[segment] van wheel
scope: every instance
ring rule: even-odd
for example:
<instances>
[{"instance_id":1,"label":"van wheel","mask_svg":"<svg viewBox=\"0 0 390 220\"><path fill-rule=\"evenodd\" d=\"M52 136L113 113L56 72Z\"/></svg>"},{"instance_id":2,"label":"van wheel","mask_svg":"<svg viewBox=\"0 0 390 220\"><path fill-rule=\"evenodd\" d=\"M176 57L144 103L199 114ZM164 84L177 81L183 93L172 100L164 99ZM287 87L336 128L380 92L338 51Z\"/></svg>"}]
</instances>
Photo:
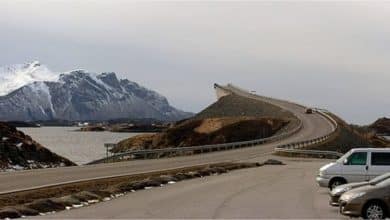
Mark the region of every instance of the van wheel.
<instances>
[{"instance_id":1,"label":"van wheel","mask_svg":"<svg viewBox=\"0 0 390 220\"><path fill-rule=\"evenodd\" d=\"M329 184L329 186L330 190L331 190L340 185L346 184L348 182L345 179L341 178L335 178L331 180Z\"/></svg>"},{"instance_id":2,"label":"van wheel","mask_svg":"<svg viewBox=\"0 0 390 220\"><path fill-rule=\"evenodd\" d=\"M370 202L364 207L363 211L363 215L364 219L374 220L385 219L386 216L386 212L385 208L382 203L376 202Z\"/></svg>"}]
</instances>

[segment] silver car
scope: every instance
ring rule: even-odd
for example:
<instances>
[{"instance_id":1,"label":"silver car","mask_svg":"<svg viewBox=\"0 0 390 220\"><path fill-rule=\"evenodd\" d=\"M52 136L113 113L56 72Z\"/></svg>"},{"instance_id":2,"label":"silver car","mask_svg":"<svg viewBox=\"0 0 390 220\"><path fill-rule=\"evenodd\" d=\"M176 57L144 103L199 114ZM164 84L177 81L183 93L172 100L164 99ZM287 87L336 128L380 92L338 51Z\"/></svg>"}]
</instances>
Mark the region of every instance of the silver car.
<instances>
[{"instance_id":1,"label":"silver car","mask_svg":"<svg viewBox=\"0 0 390 220\"><path fill-rule=\"evenodd\" d=\"M362 217L365 219L384 219L390 217L389 213L390 207L390 178L385 180L374 185L368 185L353 189L343 194L340 198L340 212L341 214L353 217Z\"/></svg>"},{"instance_id":2,"label":"silver car","mask_svg":"<svg viewBox=\"0 0 390 220\"><path fill-rule=\"evenodd\" d=\"M339 200L342 194L350 190L360 187L368 185L375 185L378 183L390 178L390 173L386 173L375 178L370 181L359 182L355 183L346 184L335 187L331 192L330 190L330 205L335 206L339 206Z\"/></svg>"}]
</instances>

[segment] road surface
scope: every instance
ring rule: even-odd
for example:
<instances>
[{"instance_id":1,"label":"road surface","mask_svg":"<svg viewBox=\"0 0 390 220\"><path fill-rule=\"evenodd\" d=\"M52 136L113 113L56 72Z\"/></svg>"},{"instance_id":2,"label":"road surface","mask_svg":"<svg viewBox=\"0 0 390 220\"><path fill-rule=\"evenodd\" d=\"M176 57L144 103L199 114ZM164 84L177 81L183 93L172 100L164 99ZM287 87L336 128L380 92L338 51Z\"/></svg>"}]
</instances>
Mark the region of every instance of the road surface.
<instances>
[{"instance_id":1,"label":"road surface","mask_svg":"<svg viewBox=\"0 0 390 220\"><path fill-rule=\"evenodd\" d=\"M303 107L288 102L274 101L274 104L278 105L296 114L303 123L303 127L298 133L283 140L254 147L234 150L224 151L198 155L170 158L150 160L141 160L108 164L103 164L84 166L57 168L12 172L0 173L0 193L9 191L18 190L63 182L114 175L131 174L155 170L167 169L185 166L189 166L206 163L210 163L237 160L245 160L263 155L271 154L277 145L306 140L322 136L331 132L333 128L332 124L322 116L318 114L305 114Z\"/></svg>"},{"instance_id":2,"label":"road surface","mask_svg":"<svg viewBox=\"0 0 390 220\"><path fill-rule=\"evenodd\" d=\"M104 202L78 209L69 210L46 216L44 218L59 219L94 218L107 219L148 218L161 219L208 218L240 219L245 218L300 219L305 218L316 219L323 218L330 219L345 218L338 213L338 208L328 206L328 189L318 187L315 181L315 176L318 172L318 168L329 161L316 159L299 161L293 159L281 158L288 165L282 166L267 166L235 171L217 176L213 176L185 181L162 187L134 192L108 202ZM271 156L265 156L253 159L255 161L263 160Z\"/></svg>"}]
</instances>

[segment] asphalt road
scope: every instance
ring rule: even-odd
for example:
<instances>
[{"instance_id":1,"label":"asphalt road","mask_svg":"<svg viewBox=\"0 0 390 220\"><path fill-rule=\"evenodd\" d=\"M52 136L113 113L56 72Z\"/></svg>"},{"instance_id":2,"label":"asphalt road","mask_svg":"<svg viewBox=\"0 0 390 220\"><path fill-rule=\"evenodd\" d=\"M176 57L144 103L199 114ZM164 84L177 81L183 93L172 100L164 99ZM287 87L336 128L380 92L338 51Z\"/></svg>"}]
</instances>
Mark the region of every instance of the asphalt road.
<instances>
[{"instance_id":1,"label":"asphalt road","mask_svg":"<svg viewBox=\"0 0 390 220\"><path fill-rule=\"evenodd\" d=\"M166 169L184 166L188 166L206 163L210 163L237 160L245 160L272 153L275 146L279 144L290 143L292 142L306 140L322 136L332 131L332 124L322 116L318 114L304 114L304 108L294 104L286 102L275 101L275 104L279 105L288 110L296 114L303 122L303 129L294 135L281 141L261 145L254 147L197 155L172 158L149 160L141 160L117 163L109 164L102 164L85 166L71 167L47 169L0 173L0 193L8 191L17 190L70 181L114 175L139 173L148 171Z\"/></svg>"},{"instance_id":2,"label":"asphalt road","mask_svg":"<svg viewBox=\"0 0 390 220\"><path fill-rule=\"evenodd\" d=\"M329 198L327 189L318 187L315 181L315 176L318 172L318 168L329 161L325 160L298 160L281 158L288 165L280 166L267 166L235 171L217 176L213 176L185 181L162 187L134 192L113 200L78 209L69 210L45 216L43 218L58 219L94 218L105 219L147 218L160 219L206 218L235 219L251 218L294 219L334 219L347 218L340 215L338 209L328 205ZM262 156L251 160L257 161L267 159L271 156Z\"/></svg>"}]
</instances>

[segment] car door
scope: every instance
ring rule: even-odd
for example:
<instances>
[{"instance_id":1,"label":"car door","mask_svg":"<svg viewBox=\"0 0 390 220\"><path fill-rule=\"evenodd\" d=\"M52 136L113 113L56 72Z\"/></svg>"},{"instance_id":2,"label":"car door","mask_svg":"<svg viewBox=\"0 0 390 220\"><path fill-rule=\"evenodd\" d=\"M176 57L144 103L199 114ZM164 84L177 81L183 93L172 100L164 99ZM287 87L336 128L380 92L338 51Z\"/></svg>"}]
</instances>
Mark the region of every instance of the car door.
<instances>
[{"instance_id":1,"label":"car door","mask_svg":"<svg viewBox=\"0 0 390 220\"><path fill-rule=\"evenodd\" d=\"M368 170L368 174L370 178L371 179L388 172L390 172L390 152L384 152L376 151L378 152L373 151L372 153L371 151L371 156L370 165Z\"/></svg>"},{"instance_id":2,"label":"car door","mask_svg":"<svg viewBox=\"0 0 390 220\"><path fill-rule=\"evenodd\" d=\"M343 175L345 179L346 179L348 183L353 182L360 182L369 180L368 171L368 162L367 164L368 153L366 152L354 152L344 161L343 165Z\"/></svg>"}]
</instances>

